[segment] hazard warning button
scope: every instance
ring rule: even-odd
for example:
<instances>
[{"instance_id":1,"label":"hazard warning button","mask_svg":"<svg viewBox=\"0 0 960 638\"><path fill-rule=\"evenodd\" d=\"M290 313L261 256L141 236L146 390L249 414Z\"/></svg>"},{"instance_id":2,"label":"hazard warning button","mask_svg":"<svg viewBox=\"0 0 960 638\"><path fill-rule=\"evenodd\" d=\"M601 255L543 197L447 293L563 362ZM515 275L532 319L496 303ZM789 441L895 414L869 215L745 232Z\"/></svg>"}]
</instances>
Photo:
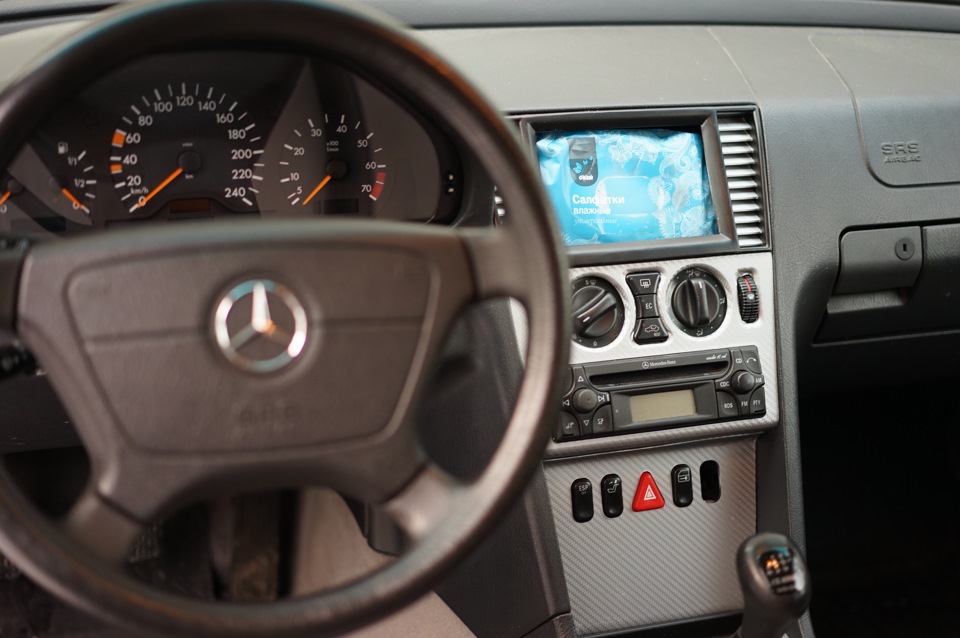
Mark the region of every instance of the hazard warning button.
<instances>
[{"instance_id":1,"label":"hazard warning button","mask_svg":"<svg viewBox=\"0 0 960 638\"><path fill-rule=\"evenodd\" d=\"M641 475L632 506L633 511L643 511L657 509L664 507L665 502L659 489L652 476L649 472L645 472Z\"/></svg>"}]
</instances>

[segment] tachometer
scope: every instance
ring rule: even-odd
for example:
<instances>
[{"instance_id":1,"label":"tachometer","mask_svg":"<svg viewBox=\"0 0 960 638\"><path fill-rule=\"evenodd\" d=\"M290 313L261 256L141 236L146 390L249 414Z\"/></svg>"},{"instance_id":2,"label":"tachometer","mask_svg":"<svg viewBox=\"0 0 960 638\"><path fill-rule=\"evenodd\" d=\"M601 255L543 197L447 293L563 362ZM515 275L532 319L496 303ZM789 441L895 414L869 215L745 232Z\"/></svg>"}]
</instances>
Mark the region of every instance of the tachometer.
<instances>
[{"instance_id":1,"label":"tachometer","mask_svg":"<svg viewBox=\"0 0 960 638\"><path fill-rule=\"evenodd\" d=\"M112 136L109 169L119 196L129 214L148 215L174 200L212 200L231 210L245 212L255 210L259 163L262 152L261 136L252 117L237 101L221 90L196 83L181 82L156 88L129 107Z\"/></svg>"},{"instance_id":2,"label":"tachometer","mask_svg":"<svg viewBox=\"0 0 960 638\"><path fill-rule=\"evenodd\" d=\"M348 119L346 115L331 116L327 114L317 118L309 118L293 130L284 143L279 163L278 180L288 203L293 207L308 207L322 214L370 214L375 203L383 194L387 178L387 164L377 158L382 149L375 141L374 133L363 128L360 120Z\"/></svg>"}]
</instances>

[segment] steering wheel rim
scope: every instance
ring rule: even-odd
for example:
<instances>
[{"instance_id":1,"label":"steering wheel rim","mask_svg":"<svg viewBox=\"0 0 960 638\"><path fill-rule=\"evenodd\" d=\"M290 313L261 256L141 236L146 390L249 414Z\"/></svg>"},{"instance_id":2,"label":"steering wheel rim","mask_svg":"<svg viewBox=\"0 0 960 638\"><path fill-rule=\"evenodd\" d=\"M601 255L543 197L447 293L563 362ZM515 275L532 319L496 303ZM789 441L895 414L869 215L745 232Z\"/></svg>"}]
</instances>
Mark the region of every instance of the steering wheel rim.
<instances>
[{"instance_id":1,"label":"steering wheel rim","mask_svg":"<svg viewBox=\"0 0 960 638\"><path fill-rule=\"evenodd\" d=\"M113 623L164 634L252 636L283 635L334 635L387 615L427 591L460 558L484 536L519 495L538 463L551 426L569 341L564 261L549 203L516 134L482 96L452 68L386 18L368 10L337 3L290 0L169 0L113 10L39 59L0 94L0 165L5 165L50 111L84 86L127 61L146 55L195 48L251 47L331 57L403 94L460 138L494 180L512 213L504 229L456 233L454 238L471 268L473 292L482 298L508 296L517 299L526 309L529 327L525 369L515 408L500 445L483 473L470 484L453 484L428 467L383 506L416 541L408 553L371 577L321 594L264 605L209 603L180 598L148 588L117 569L111 569L93 550L65 532L64 526L46 519L20 494L5 471L0 471L0 549L33 579L68 602ZM407 241L428 247L451 240L440 232L403 229ZM32 303L27 291L42 269L27 259L19 302L28 313ZM94 504L87 532L118 513ZM390 225L372 229L374 243L401 228ZM288 226L275 234L277 242L306 229ZM31 335L29 324L16 324L21 336ZM183 239L158 233L161 244ZM357 242L354 228L341 230Z\"/></svg>"}]
</instances>

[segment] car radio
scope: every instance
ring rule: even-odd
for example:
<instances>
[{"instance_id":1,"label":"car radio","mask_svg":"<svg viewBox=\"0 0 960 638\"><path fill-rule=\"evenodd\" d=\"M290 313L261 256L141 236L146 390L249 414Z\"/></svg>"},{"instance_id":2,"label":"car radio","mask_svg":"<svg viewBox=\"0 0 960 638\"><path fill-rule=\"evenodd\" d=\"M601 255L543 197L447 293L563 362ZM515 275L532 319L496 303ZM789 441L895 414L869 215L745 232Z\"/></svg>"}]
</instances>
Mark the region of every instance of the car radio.
<instances>
[{"instance_id":1,"label":"car radio","mask_svg":"<svg viewBox=\"0 0 960 638\"><path fill-rule=\"evenodd\" d=\"M558 442L589 437L612 435L737 419L762 417L766 412L764 382L758 350L755 345L673 355L584 364L571 366L569 386L561 401L561 417L553 439Z\"/></svg>"}]
</instances>

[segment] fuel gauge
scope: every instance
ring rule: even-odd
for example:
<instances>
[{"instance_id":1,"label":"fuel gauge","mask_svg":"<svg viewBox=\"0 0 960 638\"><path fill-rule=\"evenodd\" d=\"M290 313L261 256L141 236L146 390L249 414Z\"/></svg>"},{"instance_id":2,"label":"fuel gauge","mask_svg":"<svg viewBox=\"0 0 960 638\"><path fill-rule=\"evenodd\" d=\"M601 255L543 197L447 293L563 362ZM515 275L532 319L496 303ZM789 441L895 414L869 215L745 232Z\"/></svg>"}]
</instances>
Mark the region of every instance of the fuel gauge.
<instances>
[{"instance_id":1,"label":"fuel gauge","mask_svg":"<svg viewBox=\"0 0 960 638\"><path fill-rule=\"evenodd\" d=\"M73 211L81 212L90 217L96 196L95 191L97 182L94 172L94 166L88 159L86 150L82 149L71 153L65 144L58 147L59 166L55 167L50 183L50 190L54 197L62 197Z\"/></svg>"}]
</instances>

